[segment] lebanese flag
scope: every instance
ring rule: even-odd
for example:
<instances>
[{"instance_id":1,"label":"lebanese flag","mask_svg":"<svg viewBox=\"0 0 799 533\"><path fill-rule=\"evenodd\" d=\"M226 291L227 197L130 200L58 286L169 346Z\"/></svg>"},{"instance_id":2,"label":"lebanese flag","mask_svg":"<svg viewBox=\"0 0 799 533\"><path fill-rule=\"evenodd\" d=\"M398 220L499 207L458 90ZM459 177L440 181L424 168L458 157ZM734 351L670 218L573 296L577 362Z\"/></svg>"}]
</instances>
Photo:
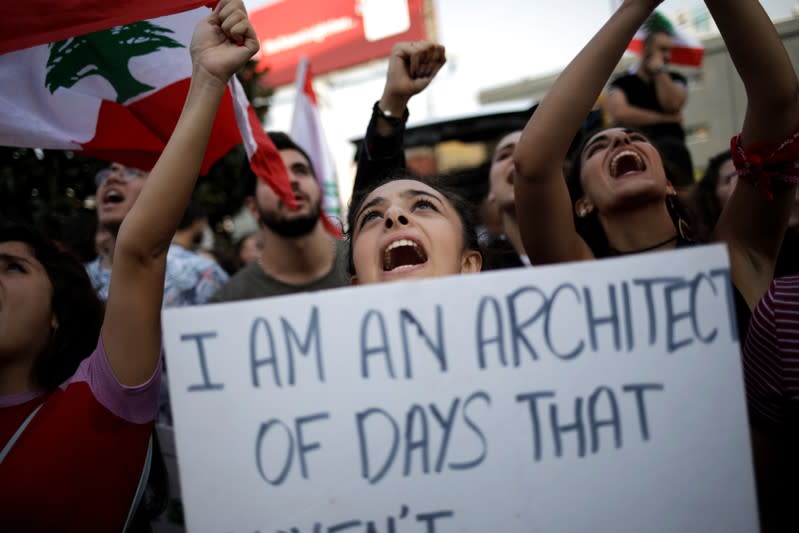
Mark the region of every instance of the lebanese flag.
<instances>
[{"instance_id":1,"label":"lebanese flag","mask_svg":"<svg viewBox=\"0 0 799 533\"><path fill-rule=\"evenodd\" d=\"M341 209L334 163L327 146L322 126L320 114L315 93L312 84L312 75L309 62L307 57L303 57L299 62L296 79L296 94L290 133L291 138L302 148L307 152L311 160L323 197L323 221L328 231L337 236L341 237L341 232L336 222L341 218Z\"/></svg>"},{"instance_id":2,"label":"lebanese flag","mask_svg":"<svg viewBox=\"0 0 799 533\"><path fill-rule=\"evenodd\" d=\"M654 11L637 32L628 46L627 50L638 55L643 54L645 40L648 34L653 31L662 31L672 35L671 64L681 66L698 67L702 65L704 54L704 46L699 40L678 28L664 15L658 11ZM614 11L622 4L622 0L613 0Z\"/></svg>"},{"instance_id":3,"label":"lebanese flag","mask_svg":"<svg viewBox=\"0 0 799 533\"><path fill-rule=\"evenodd\" d=\"M134 2L110 2L106 0L28 0L23 11L17 4L13 17L8 13L11 3L5 2L0 12L0 118L0 145L79 151L85 155L148 170L155 164L172 132L182 109L189 88L192 69L188 46L196 23L211 13L208 0L138 0ZM201 171L205 175L212 164L236 145L243 142L253 170L292 206L294 202L286 171L279 154L263 130L238 81L234 75L220 104Z\"/></svg>"}]
</instances>

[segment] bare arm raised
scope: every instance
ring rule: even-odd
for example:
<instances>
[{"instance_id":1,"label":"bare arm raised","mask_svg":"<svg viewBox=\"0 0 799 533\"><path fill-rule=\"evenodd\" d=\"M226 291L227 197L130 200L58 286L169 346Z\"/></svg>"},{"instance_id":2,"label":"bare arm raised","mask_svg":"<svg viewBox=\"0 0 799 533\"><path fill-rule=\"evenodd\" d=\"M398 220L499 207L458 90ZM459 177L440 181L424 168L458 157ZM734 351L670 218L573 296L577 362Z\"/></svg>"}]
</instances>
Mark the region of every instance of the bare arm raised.
<instances>
[{"instance_id":1,"label":"bare arm raised","mask_svg":"<svg viewBox=\"0 0 799 533\"><path fill-rule=\"evenodd\" d=\"M679 109L672 114L662 113L657 111L636 107L630 104L626 96L622 90L611 88L604 105L605 108L615 122L629 126L639 127L665 123L682 123L682 118L679 113Z\"/></svg>"},{"instance_id":2,"label":"bare arm raised","mask_svg":"<svg viewBox=\"0 0 799 533\"><path fill-rule=\"evenodd\" d=\"M572 206L562 172L562 165L575 134L581 126L636 31L660 2L656 0L627 0L566 68L550 90L525 128L514 153L517 178L515 182L516 210L526 251L534 265L593 258L592 252L576 231L572 216Z\"/></svg>"},{"instance_id":3,"label":"bare arm raised","mask_svg":"<svg viewBox=\"0 0 799 533\"><path fill-rule=\"evenodd\" d=\"M758 2L754 0L706 0L707 5L723 37L736 68L744 84L747 96L747 109L740 139L744 149L756 144L781 142L799 127L799 82L788 55L772 23ZM754 306L767 289L772 278L776 259L788 220L795 187L784 184L773 189L773 200L745 180L739 179L735 190L723 211L716 230L717 236L729 244L733 271L733 279L750 306Z\"/></svg>"},{"instance_id":4,"label":"bare arm raised","mask_svg":"<svg viewBox=\"0 0 799 533\"><path fill-rule=\"evenodd\" d=\"M687 93L686 88L682 83L678 83L673 80L670 74L666 69L667 63L663 50L653 50L645 63L645 67L654 81L655 87L655 92L657 99L666 114L679 114L687 99Z\"/></svg>"},{"instance_id":5,"label":"bare arm raised","mask_svg":"<svg viewBox=\"0 0 799 533\"><path fill-rule=\"evenodd\" d=\"M113 271L102 334L105 350L114 373L122 384L131 386L143 383L151 376L158 364L161 340L160 318L167 250L194 188L219 103L229 79L258 49L258 42L241 0L221 0L212 13L195 28L191 46L193 70L191 84L184 108L169 142L149 176L138 199L120 227L114 254Z\"/></svg>"}]
</instances>

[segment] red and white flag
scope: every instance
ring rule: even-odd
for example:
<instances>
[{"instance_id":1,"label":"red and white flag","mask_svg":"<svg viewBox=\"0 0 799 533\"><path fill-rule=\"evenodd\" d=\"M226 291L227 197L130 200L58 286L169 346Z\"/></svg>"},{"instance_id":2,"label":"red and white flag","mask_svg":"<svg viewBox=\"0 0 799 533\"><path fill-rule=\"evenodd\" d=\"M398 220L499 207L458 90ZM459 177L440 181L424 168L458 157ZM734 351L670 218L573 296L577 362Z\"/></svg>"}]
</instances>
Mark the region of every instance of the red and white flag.
<instances>
[{"instance_id":1,"label":"red and white flag","mask_svg":"<svg viewBox=\"0 0 799 533\"><path fill-rule=\"evenodd\" d=\"M323 195L323 211L327 215L324 220L329 231L335 229L334 234L340 234L337 223L341 216L341 207L336 176L335 165L329 151L323 130L320 114L315 93L312 84L312 75L309 62L307 57L303 57L298 66L296 80L296 94L290 134L291 138L308 153L315 171L317 180Z\"/></svg>"},{"instance_id":2,"label":"red and white flag","mask_svg":"<svg viewBox=\"0 0 799 533\"><path fill-rule=\"evenodd\" d=\"M85 155L150 170L160 155L176 124L189 88L192 69L188 46L196 23L210 13L209 0L139 0L135 2L111 2L104 0L27 0L24 10L15 5L13 15L8 11L11 3L5 2L0 14L0 145L79 151ZM280 155L263 130L237 79L233 77L219 107L201 171L205 174L212 164L236 145L243 142L253 170L291 205L294 199Z\"/></svg>"},{"instance_id":3,"label":"red and white flag","mask_svg":"<svg viewBox=\"0 0 799 533\"><path fill-rule=\"evenodd\" d=\"M671 64L682 66L697 67L702 65L704 54L704 47L701 41L677 27L662 13L655 11L637 32L628 46L628 51L641 55L643 52L645 40L648 34L653 31L662 31L672 36ZM622 4L622 0L612 0L612 6L614 11Z\"/></svg>"}]
</instances>

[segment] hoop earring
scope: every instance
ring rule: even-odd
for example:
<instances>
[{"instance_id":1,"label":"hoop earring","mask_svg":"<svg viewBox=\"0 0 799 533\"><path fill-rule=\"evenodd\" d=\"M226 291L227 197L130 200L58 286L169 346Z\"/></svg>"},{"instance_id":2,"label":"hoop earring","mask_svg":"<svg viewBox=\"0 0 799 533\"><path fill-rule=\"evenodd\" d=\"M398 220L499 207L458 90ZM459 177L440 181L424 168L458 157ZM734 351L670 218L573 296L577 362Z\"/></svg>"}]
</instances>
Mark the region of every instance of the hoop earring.
<instances>
[{"instance_id":1,"label":"hoop earring","mask_svg":"<svg viewBox=\"0 0 799 533\"><path fill-rule=\"evenodd\" d=\"M682 216L681 210L678 206L677 201L677 194L667 195L666 202L668 211L674 222L677 230L681 239L685 241L692 242L694 241L690 225Z\"/></svg>"}]
</instances>

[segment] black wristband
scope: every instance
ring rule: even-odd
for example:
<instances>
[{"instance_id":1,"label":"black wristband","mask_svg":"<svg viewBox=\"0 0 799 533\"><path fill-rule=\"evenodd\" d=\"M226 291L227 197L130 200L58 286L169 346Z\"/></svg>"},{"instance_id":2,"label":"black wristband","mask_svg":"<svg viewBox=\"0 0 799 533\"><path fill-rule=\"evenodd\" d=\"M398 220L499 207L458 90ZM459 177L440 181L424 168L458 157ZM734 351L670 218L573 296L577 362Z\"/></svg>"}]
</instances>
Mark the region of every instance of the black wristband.
<instances>
[{"instance_id":1,"label":"black wristband","mask_svg":"<svg viewBox=\"0 0 799 533\"><path fill-rule=\"evenodd\" d=\"M375 103L373 107L373 114L382 117L386 122L395 127L404 124L408 120L409 114L407 107L404 112L402 117L395 116L387 113L380 108L378 99Z\"/></svg>"}]
</instances>

